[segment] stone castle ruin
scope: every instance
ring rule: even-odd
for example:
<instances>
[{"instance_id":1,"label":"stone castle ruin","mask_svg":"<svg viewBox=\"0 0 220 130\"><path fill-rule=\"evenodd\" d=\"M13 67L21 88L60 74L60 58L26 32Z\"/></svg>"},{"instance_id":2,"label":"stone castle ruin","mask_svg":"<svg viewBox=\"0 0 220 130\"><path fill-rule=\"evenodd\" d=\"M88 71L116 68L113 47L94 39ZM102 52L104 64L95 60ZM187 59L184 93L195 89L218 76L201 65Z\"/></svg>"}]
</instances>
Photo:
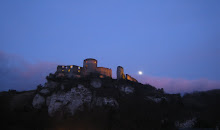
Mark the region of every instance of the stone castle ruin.
<instances>
[{"instance_id":1,"label":"stone castle ruin","mask_svg":"<svg viewBox=\"0 0 220 130\"><path fill-rule=\"evenodd\" d=\"M136 82L138 82L136 79L127 74L125 76L123 67L119 66L117 68L117 79L124 79Z\"/></svg>"},{"instance_id":2,"label":"stone castle ruin","mask_svg":"<svg viewBox=\"0 0 220 130\"><path fill-rule=\"evenodd\" d=\"M101 67L97 67L97 61L96 59L88 58L89 59L85 59L83 63L83 67L74 65L58 65L57 67L57 71L55 73L56 77L61 77L76 78L85 77L91 75L95 75L101 78L108 77L112 78L112 70L109 68ZM129 75L127 73L125 76L123 67L119 66L117 68L117 79L124 79L132 81L137 82L137 80Z\"/></svg>"}]
</instances>

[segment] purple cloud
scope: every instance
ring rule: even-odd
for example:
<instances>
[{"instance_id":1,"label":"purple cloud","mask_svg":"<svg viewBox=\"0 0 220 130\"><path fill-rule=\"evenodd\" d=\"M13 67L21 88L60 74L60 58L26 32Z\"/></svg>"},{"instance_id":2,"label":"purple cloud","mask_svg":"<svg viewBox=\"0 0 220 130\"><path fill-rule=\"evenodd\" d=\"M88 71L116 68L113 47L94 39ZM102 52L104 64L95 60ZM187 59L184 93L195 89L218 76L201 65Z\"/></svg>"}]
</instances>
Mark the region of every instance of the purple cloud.
<instances>
[{"instance_id":1,"label":"purple cloud","mask_svg":"<svg viewBox=\"0 0 220 130\"><path fill-rule=\"evenodd\" d=\"M170 93L183 93L197 91L204 91L214 89L220 89L220 81L215 80L201 79L193 80L181 79L171 78L161 77L143 76L136 76L138 80L142 83L147 84L145 83L150 84L158 88L164 88L165 92Z\"/></svg>"},{"instance_id":2,"label":"purple cloud","mask_svg":"<svg viewBox=\"0 0 220 130\"><path fill-rule=\"evenodd\" d=\"M54 63L44 62L40 62L36 64L33 64L29 63L22 58L16 55L8 54L4 52L0 51L0 76L1 74L0 81L0 91L6 91L9 89L14 89L22 91L23 90L28 90L35 89L38 84L44 84L46 80L45 78L49 73L54 72L55 72L56 68L56 64Z\"/></svg>"}]
</instances>

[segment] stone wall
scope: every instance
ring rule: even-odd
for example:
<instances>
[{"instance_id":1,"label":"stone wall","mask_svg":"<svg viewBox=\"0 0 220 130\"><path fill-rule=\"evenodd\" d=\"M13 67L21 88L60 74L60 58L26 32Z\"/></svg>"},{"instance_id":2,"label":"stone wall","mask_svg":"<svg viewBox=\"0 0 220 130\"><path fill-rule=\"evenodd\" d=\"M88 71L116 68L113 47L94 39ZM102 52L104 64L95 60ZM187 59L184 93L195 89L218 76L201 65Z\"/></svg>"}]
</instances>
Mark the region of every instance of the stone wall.
<instances>
[{"instance_id":1,"label":"stone wall","mask_svg":"<svg viewBox=\"0 0 220 130\"><path fill-rule=\"evenodd\" d=\"M74 65L70 65L66 66L62 65L58 65L57 68L57 70L55 74L59 77L65 75L68 77L75 77L73 76L79 77L80 76L83 69L82 67Z\"/></svg>"},{"instance_id":2,"label":"stone wall","mask_svg":"<svg viewBox=\"0 0 220 130\"><path fill-rule=\"evenodd\" d=\"M119 66L117 68L117 79L125 79L124 71L123 67Z\"/></svg>"},{"instance_id":3,"label":"stone wall","mask_svg":"<svg viewBox=\"0 0 220 130\"><path fill-rule=\"evenodd\" d=\"M89 59L85 59L83 63L83 66L85 74L83 75L89 75L90 73L94 73L96 71L97 65L97 60L90 58Z\"/></svg>"},{"instance_id":4,"label":"stone wall","mask_svg":"<svg viewBox=\"0 0 220 130\"><path fill-rule=\"evenodd\" d=\"M132 81L137 82L137 80L129 75L127 73L126 75L126 79Z\"/></svg>"},{"instance_id":5,"label":"stone wall","mask_svg":"<svg viewBox=\"0 0 220 130\"><path fill-rule=\"evenodd\" d=\"M62 65L58 65L57 67L57 71L55 73L57 77L61 76L74 77L84 77L89 75L93 73L93 74L97 74L101 77L99 78L110 77L112 78L112 70L109 68L101 67L97 67L97 60L90 58L89 59L85 59L83 63L83 67L78 66L74 65L66 65L68 66ZM123 72L123 68L121 66L122 70L121 72L120 70L120 74L122 71L122 78L125 79L125 76Z\"/></svg>"},{"instance_id":6,"label":"stone wall","mask_svg":"<svg viewBox=\"0 0 220 130\"><path fill-rule=\"evenodd\" d=\"M96 70L98 74L99 72L99 74L104 76L102 77L112 77L112 70L108 68L101 67L97 67Z\"/></svg>"}]
</instances>

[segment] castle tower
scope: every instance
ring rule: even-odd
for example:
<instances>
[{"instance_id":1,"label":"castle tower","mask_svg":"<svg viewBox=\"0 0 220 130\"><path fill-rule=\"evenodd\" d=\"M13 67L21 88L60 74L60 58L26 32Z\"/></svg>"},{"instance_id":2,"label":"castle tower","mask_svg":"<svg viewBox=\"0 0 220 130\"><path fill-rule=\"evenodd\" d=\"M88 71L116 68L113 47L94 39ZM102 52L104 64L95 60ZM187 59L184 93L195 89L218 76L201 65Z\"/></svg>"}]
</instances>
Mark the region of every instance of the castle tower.
<instances>
[{"instance_id":1,"label":"castle tower","mask_svg":"<svg viewBox=\"0 0 220 130\"><path fill-rule=\"evenodd\" d=\"M96 59L88 58L89 59L85 59L83 63L83 67L85 72L85 75L90 75L88 74L92 73L96 72L97 66L97 60Z\"/></svg>"},{"instance_id":2,"label":"castle tower","mask_svg":"<svg viewBox=\"0 0 220 130\"><path fill-rule=\"evenodd\" d=\"M124 71L123 67L119 66L117 68L117 79L125 79Z\"/></svg>"}]
</instances>

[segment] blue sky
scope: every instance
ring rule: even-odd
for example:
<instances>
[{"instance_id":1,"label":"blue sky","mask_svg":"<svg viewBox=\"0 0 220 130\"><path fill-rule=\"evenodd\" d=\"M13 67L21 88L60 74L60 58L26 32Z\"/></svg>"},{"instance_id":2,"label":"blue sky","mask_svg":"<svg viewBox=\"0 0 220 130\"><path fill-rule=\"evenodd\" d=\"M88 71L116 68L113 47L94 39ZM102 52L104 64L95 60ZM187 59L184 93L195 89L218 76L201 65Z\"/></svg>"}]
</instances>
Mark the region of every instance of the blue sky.
<instances>
[{"instance_id":1,"label":"blue sky","mask_svg":"<svg viewBox=\"0 0 220 130\"><path fill-rule=\"evenodd\" d=\"M10 1L6 0L0 1L0 42L1 46L0 50L6 55L16 55L20 57L31 66L44 62L58 64L71 64L82 65L84 58L94 58L98 60L98 66L102 66L110 68L115 72L118 65L123 66L126 73L133 75L145 82L149 82L144 77L152 76L153 77L190 80L194 80L205 79L220 82L220 8L219 9L220 1L216 0L193 0L172 1L168 0L164 1L152 0L153 1L142 0L138 1L124 0L100 1L78 0L70 1L46 0L32 1L22 0L18 1L14 0ZM141 77L136 75L139 69L145 74ZM2 61L3 66L8 64Z\"/></svg>"}]
</instances>

